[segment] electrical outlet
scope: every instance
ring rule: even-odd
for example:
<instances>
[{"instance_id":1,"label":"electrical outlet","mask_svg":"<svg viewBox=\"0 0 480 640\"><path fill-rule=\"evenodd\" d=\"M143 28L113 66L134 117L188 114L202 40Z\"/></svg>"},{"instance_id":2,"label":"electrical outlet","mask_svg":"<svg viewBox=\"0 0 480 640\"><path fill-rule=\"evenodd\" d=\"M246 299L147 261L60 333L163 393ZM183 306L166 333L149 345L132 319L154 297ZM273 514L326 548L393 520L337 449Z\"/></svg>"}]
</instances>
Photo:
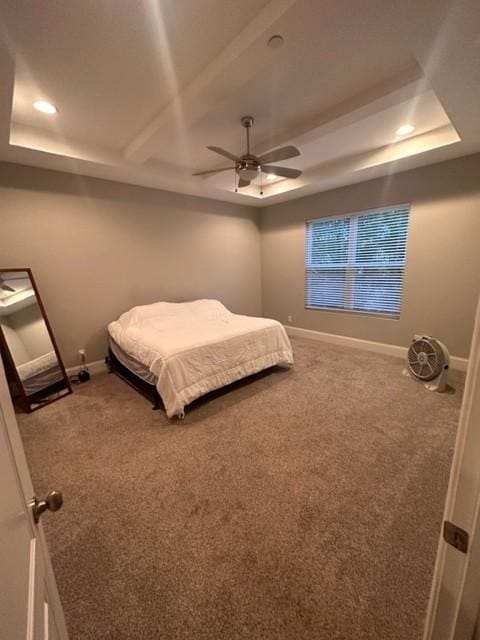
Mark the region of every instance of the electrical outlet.
<instances>
[{"instance_id":1,"label":"electrical outlet","mask_svg":"<svg viewBox=\"0 0 480 640\"><path fill-rule=\"evenodd\" d=\"M292 316L290 315L288 315L287 320L290 324L292 321Z\"/></svg>"}]
</instances>

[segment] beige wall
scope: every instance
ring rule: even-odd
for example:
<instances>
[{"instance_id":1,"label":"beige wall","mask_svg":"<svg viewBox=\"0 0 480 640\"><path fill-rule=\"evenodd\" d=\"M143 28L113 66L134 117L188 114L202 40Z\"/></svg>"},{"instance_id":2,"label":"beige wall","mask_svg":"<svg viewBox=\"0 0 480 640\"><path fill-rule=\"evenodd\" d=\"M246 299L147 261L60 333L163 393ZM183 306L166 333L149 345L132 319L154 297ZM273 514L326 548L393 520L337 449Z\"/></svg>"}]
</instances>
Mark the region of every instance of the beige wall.
<instances>
[{"instance_id":1,"label":"beige wall","mask_svg":"<svg viewBox=\"0 0 480 640\"><path fill-rule=\"evenodd\" d=\"M0 268L31 266L61 351L67 365L78 364L77 349L85 347L89 361L103 358L106 351L106 325L132 306L162 300L180 301L204 297L217 298L234 312L257 315L261 312L260 242L257 209L192 197L10 164L0 163Z\"/></svg>"},{"instance_id":2,"label":"beige wall","mask_svg":"<svg viewBox=\"0 0 480 640\"><path fill-rule=\"evenodd\" d=\"M263 313L286 323L288 315L293 315L292 326L398 345L408 345L414 333L431 334L444 341L453 355L468 357L475 310L480 288L480 154L471 156L307 197L267 208L262 213L262 279ZM405 202L412 203L402 311L399 321L349 313L318 310L305 310L304 305L304 244L306 219L345 213Z\"/></svg>"},{"instance_id":3,"label":"beige wall","mask_svg":"<svg viewBox=\"0 0 480 640\"><path fill-rule=\"evenodd\" d=\"M25 346L14 329L10 325L8 318L0 316L0 326L14 362L17 366L26 362L30 359Z\"/></svg>"},{"instance_id":4,"label":"beige wall","mask_svg":"<svg viewBox=\"0 0 480 640\"><path fill-rule=\"evenodd\" d=\"M261 313L261 284L263 288L263 313L286 323L290 314L294 326L406 346L414 333L430 333L445 341L452 354L467 357L480 277L480 155L472 156L300 199L262 210L262 271L260 265L259 211L253 208L14 165L0 163L0 268L31 266L67 365L78 363L77 349L86 348L88 361L103 358L106 347L106 324L130 307L159 300L185 300L202 297L217 297L234 312L253 314ZM345 313L304 309L304 223L307 218L340 213L411 201L412 209L403 308L399 321Z\"/></svg>"}]
</instances>

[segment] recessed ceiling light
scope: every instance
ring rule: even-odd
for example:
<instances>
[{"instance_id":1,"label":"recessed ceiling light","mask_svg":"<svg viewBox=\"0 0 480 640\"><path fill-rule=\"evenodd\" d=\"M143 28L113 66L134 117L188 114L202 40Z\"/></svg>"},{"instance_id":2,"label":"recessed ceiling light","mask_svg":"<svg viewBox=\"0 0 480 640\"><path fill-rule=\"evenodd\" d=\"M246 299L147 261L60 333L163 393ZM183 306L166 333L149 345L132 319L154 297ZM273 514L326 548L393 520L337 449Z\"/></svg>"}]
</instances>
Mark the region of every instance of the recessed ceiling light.
<instances>
[{"instance_id":1,"label":"recessed ceiling light","mask_svg":"<svg viewBox=\"0 0 480 640\"><path fill-rule=\"evenodd\" d=\"M413 132L415 128L415 126L410 124L406 124L401 126L396 130L396 135L401 136L407 135Z\"/></svg>"},{"instance_id":2,"label":"recessed ceiling light","mask_svg":"<svg viewBox=\"0 0 480 640\"><path fill-rule=\"evenodd\" d=\"M58 112L58 108L56 106L49 102L41 100L38 100L33 103L34 108L39 111L46 114L54 114Z\"/></svg>"}]
</instances>

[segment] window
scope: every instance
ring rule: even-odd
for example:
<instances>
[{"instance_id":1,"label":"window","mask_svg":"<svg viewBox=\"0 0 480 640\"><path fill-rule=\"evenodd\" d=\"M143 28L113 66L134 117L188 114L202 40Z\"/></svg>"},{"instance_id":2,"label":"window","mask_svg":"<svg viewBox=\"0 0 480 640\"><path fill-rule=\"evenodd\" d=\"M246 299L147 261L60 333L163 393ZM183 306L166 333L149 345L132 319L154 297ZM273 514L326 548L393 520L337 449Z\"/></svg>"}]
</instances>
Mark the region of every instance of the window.
<instances>
[{"instance_id":1,"label":"window","mask_svg":"<svg viewBox=\"0 0 480 640\"><path fill-rule=\"evenodd\" d=\"M399 317L400 313L406 252L410 205L403 205L388 208L345 215L340 217L322 218L307 221L306 232L306 308L351 310Z\"/></svg>"}]
</instances>

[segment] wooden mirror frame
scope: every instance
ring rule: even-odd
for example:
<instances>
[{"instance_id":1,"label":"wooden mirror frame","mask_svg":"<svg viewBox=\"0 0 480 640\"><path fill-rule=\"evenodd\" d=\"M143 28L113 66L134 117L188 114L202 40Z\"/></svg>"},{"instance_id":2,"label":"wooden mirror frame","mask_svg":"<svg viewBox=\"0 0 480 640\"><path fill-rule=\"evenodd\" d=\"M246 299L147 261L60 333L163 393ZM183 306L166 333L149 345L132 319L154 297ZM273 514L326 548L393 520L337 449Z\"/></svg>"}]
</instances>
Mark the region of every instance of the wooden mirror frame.
<instances>
[{"instance_id":1,"label":"wooden mirror frame","mask_svg":"<svg viewBox=\"0 0 480 640\"><path fill-rule=\"evenodd\" d=\"M15 267L17 268L10 268L0 269L0 274L4 272L24 272L28 274L44 321L57 358L58 363L64 378L65 386L58 390L65 392L61 395L40 403L33 401L34 394L30 396L26 395L23 384L19 377L15 363L2 329L0 328L0 354L3 360L13 402L18 406L28 413L35 411L45 406L63 398L73 393L70 381L66 371L49 321L31 269ZM16 387L15 392L12 388L12 381ZM53 389L52 393L56 393Z\"/></svg>"}]
</instances>

